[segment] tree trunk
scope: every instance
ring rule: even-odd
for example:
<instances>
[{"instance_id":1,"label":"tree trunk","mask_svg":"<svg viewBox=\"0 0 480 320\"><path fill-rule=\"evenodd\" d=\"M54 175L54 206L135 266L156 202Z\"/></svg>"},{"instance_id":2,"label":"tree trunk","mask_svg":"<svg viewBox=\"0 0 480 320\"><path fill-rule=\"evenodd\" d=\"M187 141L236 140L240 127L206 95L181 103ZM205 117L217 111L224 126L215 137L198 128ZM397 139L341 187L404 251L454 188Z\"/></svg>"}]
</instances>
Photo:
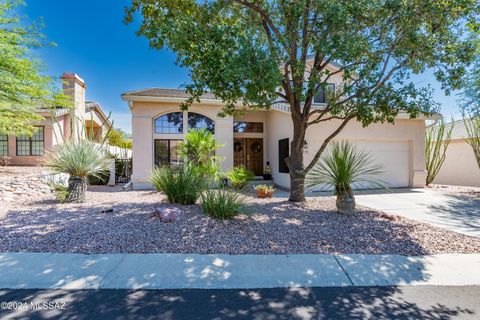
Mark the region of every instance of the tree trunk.
<instances>
[{"instance_id":1,"label":"tree trunk","mask_svg":"<svg viewBox=\"0 0 480 320\"><path fill-rule=\"evenodd\" d=\"M293 119L294 127L294 132L293 139L291 145L291 149L289 157L287 162L289 167L290 175L290 194L289 201L294 202L301 202L305 201L305 190L304 188L306 172L305 172L303 155L304 147L305 135L306 127L304 123L299 120Z\"/></svg>"},{"instance_id":2,"label":"tree trunk","mask_svg":"<svg viewBox=\"0 0 480 320\"><path fill-rule=\"evenodd\" d=\"M69 180L68 181L68 188L69 194L67 198L67 202L76 202L78 203L85 202L86 198L87 181L86 177L84 177L70 176Z\"/></svg>"},{"instance_id":3,"label":"tree trunk","mask_svg":"<svg viewBox=\"0 0 480 320\"><path fill-rule=\"evenodd\" d=\"M355 212L356 202L355 204L355 199L353 193L353 192L350 188L349 190L337 191L337 196L336 203L337 211L342 214L351 214Z\"/></svg>"}]
</instances>

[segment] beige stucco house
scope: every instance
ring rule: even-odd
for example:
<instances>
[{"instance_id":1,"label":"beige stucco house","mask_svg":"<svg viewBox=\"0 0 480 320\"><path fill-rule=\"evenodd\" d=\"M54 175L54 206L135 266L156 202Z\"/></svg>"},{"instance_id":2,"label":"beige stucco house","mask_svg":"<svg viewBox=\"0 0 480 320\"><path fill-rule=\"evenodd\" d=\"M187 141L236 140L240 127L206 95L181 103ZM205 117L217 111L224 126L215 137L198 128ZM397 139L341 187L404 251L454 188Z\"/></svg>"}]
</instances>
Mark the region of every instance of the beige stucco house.
<instances>
[{"instance_id":1,"label":"beige stucco house","mask_svg":"<svg viewBox=\"0 0 480 320\"><path fill-rule=\"evenodd\" d=\"M34 124L37 130L32 136L26 136L0 135L0 157L8 157L8 163L11 165L35 165L39 164L43 161L46 151L50 149L54 146L70 139L76 140L87 137L98 142L102 140L108 129L112 125L110 121L106 116L98 103L94 102L85 101L85 94L86 88L85 81L75 73L63 73L62 78L63 93L72 97L73 104L72 108L57 108L54 110L40 109L36 112L45 119Z\"/></svg>"},{"instance_id":2,"label":"beige stucco house","mask_svg":"<svg viewBox=\"0 0 480 320\"><path fill-rule=\"evenodd\" d=\"M274 183L282 187L289 188L289 174L284 159L289 153L289 147L293 134L293 127L288 104L280 102L276 103L267 111L246 111L240 116L222 118L217 116L223 106L222 102L210 94L205 95L186 112L181 112L179 106L188 96L184 91L173 89L151 88L123 93L121 98L127 102L132 115L133 161L132 183L135 189L150 188L149 178L152 170L155 166L163 164L175 164L181 161L176 152L176 147L190 128L206 128L212 131L218 143L224 145L216 153L225 159L222 164L224 171L236 166L244 166L260 177L267 163L271 166ZM384 173L381 178L388 183L390 187L423 187L425 183L425 118L409 119L408 115L400 113L394 124L374 124L366 128L357 122L350 122L344 130L337 136L337 140L347 139L372 153L377 162L384 165ZM307 129L305 145L305 162L308 163L325 138L339 126L335 119ZM325 94L319 91L314 100L314 107L321 108L325 102ZM332 78L331 87L339 85L342 78L340 74ZM335 64L327 67L335 71ZM240 102L237 107L242 110Z\"/></svg>"},{"instance_id":3,"label":"beige stucco house","mask_svg":"<svg viewBox=\"0 0 480 320\"><path fill-rule=\"evenodd\" d=\"M450 124L446 124L446 128L450 128L449 126L453 124L451 140L448 146L445 160L439 172L435 178L434 183L439 184L466 186L480 187L480 169L477 163L472 147L467 142L468 134L463 120L459 120Z\"/></svg>"}]
</instances>

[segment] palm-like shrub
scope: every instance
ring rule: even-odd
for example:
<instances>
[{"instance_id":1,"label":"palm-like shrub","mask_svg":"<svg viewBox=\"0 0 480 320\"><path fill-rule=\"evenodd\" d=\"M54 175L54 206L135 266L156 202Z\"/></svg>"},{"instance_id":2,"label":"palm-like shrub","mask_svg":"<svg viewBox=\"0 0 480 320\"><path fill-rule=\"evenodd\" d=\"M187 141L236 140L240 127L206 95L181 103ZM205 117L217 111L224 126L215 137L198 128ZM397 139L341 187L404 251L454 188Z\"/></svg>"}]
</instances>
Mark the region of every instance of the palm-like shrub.
<instances>
[{"instance_id":1,"label":"palm-like shrub","mask_svg":"<svg viewBox=\"0 0 480 320\"><path fill-rule=\"evenodd\" d=\"M344 141L342 142L333 142L329 150L314 166L307 176L306 185L308 189L321 185L328 187L333 187L337 198L336 204L338 212L343 213L352 213L355 209L355 202L351 184L356 184L361 187L373 187L386 188L385 183L376 177L382 173L382 166L374 163L371 154L365 151L357 150L350 142Z\"/></svg>"},{"instance_id":2,"label":"palm-like shrub","mask_svg":"<svg viewBox=\"0 0 480 320\"><path fill-rule=\"evenodd\" d=\"M82 140L75 142L66 142L57 146L47 154L46 158L45 165L49 167L55 172L69 174L68 187L68 195L65 200L68 202L84 202L86 197L87 179L88 176L94 176L98 177L109 168L110 159L105 149L100 145L88 140Z\"/></svg>"},{"instance_id":3,"label":"palm-like shrub","mask_svg":"<svg viewBox=\"0 0 480 320\"><path fill-rule=\"evenodd\" d=\"M229 179L232 184L233 188L239 190L245 188L247 185L249 180L253 179L255 176L255 174L249 170L248 170L243 167L239 166L233 168L229 171L226 173L226 177Z\"/></svg>"},{"instance_id":4,"label":"palm-like shrub","mask_svg":"<svg viewBox=\"0 0 480 320\"><path fill-rule=\"evenodd\" d=\"M208 190L201 194L201 206L204 212L208 215L214 218L219 219L230 219L236 216L237 214L245 212L245 209L243 197L239 194L237 192L222 189L218 190Z\"/></svg>"},{"instance_id":5,"label":"palm-like shrub","mask_svg":"<svg viewBox=\"0 0 480 320\"><path fill-rule=\"evenodd\" d=\"M157 190L165 193L169 202L174 203L178 203L184 205L190 205L195 203L206 187L206 183L204 177L203 172L196 167L186 164L176 167L165 166L154 169L151 176L150 181Z\"/></svg>"},{"instance_id":6,"label":"palm-like shrub","mask_svg":"<svg viewBox=\"0 0 480 320\"><path fill-rule=\"evenodd\" d=\"M204 172L205 177L209 180L214 180L219 178L219 163L222 159L215 155L215 150L223 146L224 145L217 144L212 133L205 129L196 129L194 130L189 130L185 137L184 141L179 144L178 149L179 155L185 158L192 165L197 167Z\"/></svg>"}]
</instances>

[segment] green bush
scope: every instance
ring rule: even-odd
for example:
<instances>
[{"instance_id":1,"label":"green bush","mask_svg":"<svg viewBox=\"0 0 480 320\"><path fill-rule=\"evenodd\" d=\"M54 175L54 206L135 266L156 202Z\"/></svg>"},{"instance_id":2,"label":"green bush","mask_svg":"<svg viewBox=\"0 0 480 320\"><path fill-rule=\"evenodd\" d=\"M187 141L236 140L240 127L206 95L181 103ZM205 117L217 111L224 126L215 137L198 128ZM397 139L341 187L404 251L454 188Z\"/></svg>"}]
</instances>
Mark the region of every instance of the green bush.
<instances>
[{"instance_id":1,"label":"green bush","mask_svg":"<svg viewBox=\"0 0 480 320\"><path fill-rule=\"evenodd\" d=\"M87 179L89 185L107 185L108 182L110 177L110 172L108 171L104 171L96 175L89 175Z\"/></svg>"},{"instance_id":2,"label":"green bush","mask_svg":"<svg viewBox=\"0 0 480 320\"><path fill-rule=\"evenodd\" d=\"M68 187L60 183L50 183L49 185L52 190L54 193L56 200L63 203L63 202L67 202L67 200L69 196L70 193L69 192Z\"/></svg>"},{"instance_id":3,"label":"green bush","mask_svg":"<svg viewBox=\"0 0 480 320\"><path fill-rule=\"evenodd\" d=\"M255 177L254 173L244 168L245 167L237 166L239 167L235 167L226 173L226 177L229 179L232 184L233 188L238 190L242 189L246 187L248 183L248 181L254 179Z\"/></svg>"},{"instance_id":4,"label":"green bush","mask_svg":"<svg viewBox=\"0 0 480 320\"><path fill-rule=\"evenodd\" d=\"M201 194L201 206L204 212L208 215L213 218L220 219L230 219L236 216L237 214L246 212L245 210L243 198L241 195L235 192L222 189L218 190L208 190Z\"/></svg>"},{"instance_id":5,"label":"green bush","mask_svg":"<svg viewBox=\"0 0 480 320\"><path fill-rule=\"evenodd\" d=\"M206 183L202 171L196 167L189 165L183 165L176 167L169 167L167 166L156 168L152 173L150 181L157 190L165 193L169 202L174 203L178 203L184 205L194 204L206 187Z\"/></svg>"}]
</instances>

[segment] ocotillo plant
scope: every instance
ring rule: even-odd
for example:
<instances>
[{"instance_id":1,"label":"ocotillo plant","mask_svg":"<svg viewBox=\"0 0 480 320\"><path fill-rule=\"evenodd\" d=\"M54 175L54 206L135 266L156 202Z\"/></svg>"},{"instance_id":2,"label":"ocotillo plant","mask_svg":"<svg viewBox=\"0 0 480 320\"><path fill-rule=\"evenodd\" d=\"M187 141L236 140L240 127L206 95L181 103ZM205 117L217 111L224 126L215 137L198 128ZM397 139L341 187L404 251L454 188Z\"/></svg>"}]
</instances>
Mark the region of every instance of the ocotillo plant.
<instances>
[{"instance_id":1,"label":"ocotillo plant","mask_svg":"<svg viewBox=\"0 0 480 320\"><path fill-rule=\"evenodd\" d=\"M445 160L446 156L446 152L451 139L453 124L447 129L445 122L442 119L438 125L439 126L432 126L427 128L426 133L426 158L425 156L427 173L426 182L426 186L433 182Z\"/></svg>"}]
</instances>

